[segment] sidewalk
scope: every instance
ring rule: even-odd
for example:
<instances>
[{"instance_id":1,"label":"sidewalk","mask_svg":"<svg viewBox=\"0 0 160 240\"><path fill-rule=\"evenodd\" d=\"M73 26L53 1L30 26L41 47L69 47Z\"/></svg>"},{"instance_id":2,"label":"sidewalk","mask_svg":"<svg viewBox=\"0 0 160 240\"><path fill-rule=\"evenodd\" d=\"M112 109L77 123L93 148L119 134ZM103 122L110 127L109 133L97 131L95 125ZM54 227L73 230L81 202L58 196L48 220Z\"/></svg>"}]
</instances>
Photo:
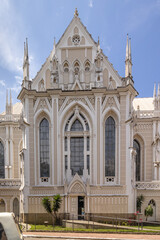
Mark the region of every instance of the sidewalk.
<instances>
[{"instance_id":1,"label":"sidewalk","mask_svg":"<svg viewBox=\"0 0 160 240\"><path fill-rule=\"evenodd\" d=\"M66 232L68 233L52 232L24 232L23 234L26 239L28 238L26 237L41 238L50 238L68 239L87 239L98 240L96 239L104 240L102 239L109 240L113 239L116 240L133 240L131 239L144 240L148 239L150 240L154 239L155 240L160 240L160 235L155 235L137 234L122 234L98 233L78 233L74 232L72 233Z\"/></svg>"}]
</instances>

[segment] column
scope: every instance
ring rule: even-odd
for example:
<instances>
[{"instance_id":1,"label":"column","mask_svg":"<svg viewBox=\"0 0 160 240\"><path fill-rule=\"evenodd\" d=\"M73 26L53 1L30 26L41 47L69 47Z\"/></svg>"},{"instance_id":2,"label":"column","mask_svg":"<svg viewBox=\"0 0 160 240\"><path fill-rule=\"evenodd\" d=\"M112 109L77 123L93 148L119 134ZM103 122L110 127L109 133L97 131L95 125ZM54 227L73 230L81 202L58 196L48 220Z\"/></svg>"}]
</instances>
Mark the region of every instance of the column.
<instances>
[{"instance_id":1,"label":"column","mask_svg":"<svg viewBox=\"0 0 160 240\"><path fill-rule=\"evenodd\" d=\"M11 125L10 128L10 165L9 163L10 167L10 170L9 168L10 174L10 178L13 178L14 174L13 173L13 129Z\"/></svg>"},{"instance_id":2,"label":"column","mask_svg":"<svg viewBox=\"0 0 160 240\"><path fill-rule=\"evenodd\" d=\"M8 178L9 176L8 172L9 158L8 149L9 151L8 146L8 135L9 131L8 130L8 126L6 126L6 147L5 162L5 178Z\"/></svg>"}]
</instances>

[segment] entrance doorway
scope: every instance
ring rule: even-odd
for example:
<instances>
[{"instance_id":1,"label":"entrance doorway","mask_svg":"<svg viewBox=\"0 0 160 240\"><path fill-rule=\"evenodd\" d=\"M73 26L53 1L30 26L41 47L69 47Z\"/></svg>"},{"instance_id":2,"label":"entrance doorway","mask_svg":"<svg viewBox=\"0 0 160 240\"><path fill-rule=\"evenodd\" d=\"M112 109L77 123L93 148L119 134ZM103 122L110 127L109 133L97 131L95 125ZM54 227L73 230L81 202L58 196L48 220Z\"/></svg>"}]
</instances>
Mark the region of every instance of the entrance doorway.
<instances>
[{"instance_id":1,"label":"entrance doorway","mask_svg":"<svg viewBox=\"0 0 160 240\"><path fill-rule=\"evenodd\" d=\"M84 219L84 197L82 196L78 196L78 219L80 220Z\"/></svg>"}]
</instances>

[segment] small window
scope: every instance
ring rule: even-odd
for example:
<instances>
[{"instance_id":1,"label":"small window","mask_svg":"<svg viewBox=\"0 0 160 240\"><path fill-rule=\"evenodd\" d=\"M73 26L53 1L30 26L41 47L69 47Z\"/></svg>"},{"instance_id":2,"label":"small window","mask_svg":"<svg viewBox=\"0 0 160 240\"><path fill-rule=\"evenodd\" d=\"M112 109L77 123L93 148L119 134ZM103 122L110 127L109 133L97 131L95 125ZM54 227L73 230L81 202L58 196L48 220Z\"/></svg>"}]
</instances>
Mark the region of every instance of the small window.
<instances>
[{"instance_id":1,"label":"small window","mask_svg":"<svg viewBox=\"0 0 160 240\"><path fill-rule=\"evenodd\" d=\"M100 76L98 76L97 79L97 81L100 81Z\"/></svg>"},{"instance_id":2,"label":"small window","mask_svg":"<svg viewBox=\"0 0 160 240\"><path fill-rule=\"evenodd\" d=\"M90 64L91 63L87 62L85 64L85 72L89 72L90 70Z\"/></svg>"},{"instance_id":3,"label":"small window","mask_svg":"<svg viewBox=\"0 0 160 240\"><path fill-rule=\"evenodd\" d=\"M79 71L79 69L80 67L78 62L77 61L74 65L74 69L75 75L78 75Z\"/></svg>"},{"instance_id":4,"label":"small window","mask_svg":"<svg viewBox=\"0 0 160 240\"><path fill-rule=\"evenodd\" d=\"M68 63L65 63L64 66L64 72L67 73L69 72L69 67Z\"/></svg>"}]
</instances>

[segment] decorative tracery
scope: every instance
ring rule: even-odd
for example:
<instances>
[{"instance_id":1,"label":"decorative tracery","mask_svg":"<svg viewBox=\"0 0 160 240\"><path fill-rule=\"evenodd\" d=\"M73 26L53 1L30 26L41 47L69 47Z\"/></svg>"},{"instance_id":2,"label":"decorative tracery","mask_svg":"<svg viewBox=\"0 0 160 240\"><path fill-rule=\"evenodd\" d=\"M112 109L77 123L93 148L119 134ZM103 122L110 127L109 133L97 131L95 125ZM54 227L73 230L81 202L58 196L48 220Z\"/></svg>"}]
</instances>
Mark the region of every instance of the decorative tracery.
<instances>
[{"instance_id":1,"label":"decorative tracery","mask_svg":"<svg viewBox=\"0 0 160 240\"><path fill-rule=\"evenodd\" d=\"M65 133L64 144L65 154L64 158L65 164L65 171L69 170L71 171L71 175L75 175L77 172L79 175L83 175L84 171L84 170L88 170L88 174L90 174L90 139L89 126L87 121L84 115L76 108L75 112L70 117L67 122L65 126Z\"/></svg>"},{"instance_id":2,"label":"decorative tracery","mask_svg":"<svg viewBox=\"0 0 160 240\"><path fill-rule=\"evenodd\" d=\"M1 141L0 142L0 178L5 178L5 169L4 154L4 147Z\"/></svg>"},{"instance_id":3,"label":"decorative tracery","mask_svg":"<svg viewBox=\"0 0 160 240\"><path fill-rule=\"evenodd\" d=\"M40 123L39 129L40 143L40 177L43 178L48 178L50 175L49 170L50 172L49 161L49 123L47 119L45 117Z\"/></svg>"}]
</instances>

